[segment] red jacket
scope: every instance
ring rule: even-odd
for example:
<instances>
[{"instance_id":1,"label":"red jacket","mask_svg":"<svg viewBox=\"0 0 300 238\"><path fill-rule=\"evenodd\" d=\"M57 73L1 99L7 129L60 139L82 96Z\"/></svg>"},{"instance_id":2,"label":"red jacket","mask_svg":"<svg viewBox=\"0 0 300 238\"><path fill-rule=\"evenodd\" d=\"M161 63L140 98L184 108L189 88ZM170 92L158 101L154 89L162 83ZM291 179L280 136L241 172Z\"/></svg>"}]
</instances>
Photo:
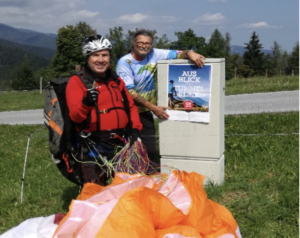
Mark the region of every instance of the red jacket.
<instances>
[{"instance_id":1,"label":"red jacket","mask_svg":"<svg viewBox=\"0 0 300 238\"><path fill-rule=\"evenodd\" d=\"M124 90L126 94L130 110L130 119L132 123L132 128L138 129L139 131L142 129L142 125L140 121L137 107L135 106L132 98L127 91L124 81L118 77L119 84L112 78L106 81L96 81L96 88L99 92L98 99L98 105L99 111L116 107L120 107L124 108L123 97L121 92ZM97 118L95 106L88 106L83 104L82 100L86 95L87 89L77 75L73 75L69 81L66 90L66 100L71 120L77 123L82 123L90 116L90 122L84 129L85 132L97 131ZM127 112L122 109L114 109L106 113L100 113L100 131L105 130L122 129L126 127L129 122ZM86 75L90 77L87 71L85 71Z\"/></svg>"}]
</instances>

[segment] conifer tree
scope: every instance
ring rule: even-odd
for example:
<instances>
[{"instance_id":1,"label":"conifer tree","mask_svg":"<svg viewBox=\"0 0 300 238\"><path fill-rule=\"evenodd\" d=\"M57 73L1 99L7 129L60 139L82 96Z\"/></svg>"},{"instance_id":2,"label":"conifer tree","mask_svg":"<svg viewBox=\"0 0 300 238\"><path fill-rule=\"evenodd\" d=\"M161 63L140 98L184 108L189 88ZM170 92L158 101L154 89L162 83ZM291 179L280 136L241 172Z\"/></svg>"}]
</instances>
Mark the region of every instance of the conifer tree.
<instances>
[{"instance_id":1,"label":"conifer tree","mask_svg":"<svg viewBox=\"0 0 300 238\"><path fill-rule=\"evenodd\" d=\"M249 42L250 43L245 43L246 46L245 47L246 51L243 56L244 65L248 66L249 68L253 70L255 76L256 75L263 75L265 70L263 65L264 65L263 59L264 53L260 51L263 48L259 41L258 35L256 35L255 31L254 31Z\"/></svg>"},{"instance_id":2,"label":"conifer tree","mask_svg":"<svg viewBox=\"0 0 300 238\"><path fill-rule=\"evenodd\" d=\"M297 42L293 49L289 59L289 66L294 74L294 75L298 75L299 73L299 42Z\"/></svg>"},{"instance_id":3,"label":"conifer tree","mask_svg":"<svg viewBox=\"0 0 300 238\"><path fill-rule=\"evenodd\" d=\"M223 36L218 29L215 29L211 36L208 45L207 43L206 51L207 55L205 55L206 57L215 58L225 58L226 64L225 63L226 71L226 80L233 78L234 74L234 68L230 53L231 48L230 44L231 38L230 34L227 32L223 38Z\"/></svg>"},{"instance_id":4,"label":"conifer tree","mask_svg":"<svg viewBox=\"0 0 300 238\"><path fill-rule=\"evenodd\" d=\"M37 89L38 87L38 82L34 80L32 66L26 54L23 62L20 66L15 68L12 72L11 74L12 88L16 90L26 90Z\"/></svg>"},{"instance_id":5,"label":"conifer tree","mask_svg":"<svg viewBox=\"0 0 300 238\"><path fill-rule=\"evenodd\" d=\"M281 46L276 42L278 41L274 41L273 46L271 49L272 51L272 70L274 73L274 75L279 75L280 73L281 68L284 67L283 62L283 55Z\"/></svg>"},{"instance_id":6,"label":"conifer tree","mask_svg":"<svg viewBox=\"0 0 300 238\"><path fill-rule=\"evenodd\" d=\"M113 49L111 53L111 64L114 71L118 60L127 53L126 48L125 38L123 32L123 28L121 27L114 27L113 29L109 29L109 34L105 37L108 38L112 44Z\"/></svg>"}]
</instances>

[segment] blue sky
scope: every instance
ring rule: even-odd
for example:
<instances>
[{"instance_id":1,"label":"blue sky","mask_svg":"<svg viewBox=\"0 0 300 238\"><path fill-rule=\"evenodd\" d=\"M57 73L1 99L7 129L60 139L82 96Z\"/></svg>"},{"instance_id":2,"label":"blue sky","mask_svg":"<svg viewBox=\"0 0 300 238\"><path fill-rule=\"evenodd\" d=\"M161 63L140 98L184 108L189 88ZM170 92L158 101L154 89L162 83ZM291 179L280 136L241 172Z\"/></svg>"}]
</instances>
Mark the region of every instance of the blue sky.
<instances>
[{"instance_id":1,"label":"blue sky","mask_svg":"<svg viewBox=\"0 0 300 238\"><path fill-rule=\"evenodd\" d=\"M159 36L165 34L169 40L177 40L174 32L183 32L191 28L197 36L205 37L208 41L213 31L217 28L224 36L227 31L231 36L231 45L237 45L244 46L244 43L248 43L253 32L257 33L264 49L271 49L275 40L285 50L290 53L299 39L299 0L293 0L173 0L156 0L148 1L126 0L15 0L0 0L0 22L17 28L23 28L45 33L57 33L58 28L68 25L74 25L80 21L84 21L103 35L108 34L110 28L121 26L125 33L136 28L142 28L156 30Z\"/></svg>"}]
</instances>

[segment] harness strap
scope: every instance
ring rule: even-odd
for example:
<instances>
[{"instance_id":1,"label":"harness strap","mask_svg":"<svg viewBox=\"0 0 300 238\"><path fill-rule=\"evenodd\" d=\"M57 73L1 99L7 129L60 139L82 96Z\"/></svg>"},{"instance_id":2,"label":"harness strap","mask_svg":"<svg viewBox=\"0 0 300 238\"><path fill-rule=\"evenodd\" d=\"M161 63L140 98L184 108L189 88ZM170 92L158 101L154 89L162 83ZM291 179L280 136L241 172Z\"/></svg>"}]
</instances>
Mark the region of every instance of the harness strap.
<instances>
[{"instance_id":1,"label":"harness strap","mask_svg":"<svg viewBox=\"0 0 300 238\"><path fill-rule=\"evenodd\" d=\"M101 111L97 110L97 113L101 113L104 114L108 113L112 110L117 109L121 109L125 111L126 111L125 108L119 107L112 107L112 108L100 110Z\"/></svg>"},{"instance_id":2,"label":"harness strap","mask_svg":"<svg viewBox=\"0 0 300 238\"><path fill-rule=\"evenodd\" d=\"M66 165L68 173L72 173L74 171L72 170L74 169L70 168L69 159L69 155L65 153L63 153L62 157Z\"/></svg>"},{"instance_id":3,"label":"harness strap","mask_svg":"<svg viewBox=\"0 0 300 238\"><path fill-rule=\"evenodd\" d=\"M97 131L100 131L100 115L101 111L99 111L99 108L97 102L95 105L96 110L97 122Z\"/></svg>"}]
</instances>

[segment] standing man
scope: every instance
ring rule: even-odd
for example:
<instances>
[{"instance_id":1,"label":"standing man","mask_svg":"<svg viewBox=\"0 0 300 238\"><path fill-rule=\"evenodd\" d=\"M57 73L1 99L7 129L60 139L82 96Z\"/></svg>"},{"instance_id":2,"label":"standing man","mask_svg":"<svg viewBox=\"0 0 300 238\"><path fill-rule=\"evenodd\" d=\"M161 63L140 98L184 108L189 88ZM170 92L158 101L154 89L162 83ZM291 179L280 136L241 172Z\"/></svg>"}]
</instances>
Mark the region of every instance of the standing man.
<instances>
[{"instance_id":1,"label":"standing man","mask_svg":"<svg viewBox=\"0 0 300 238\"><path fill-rule=\"evenodd\" d=\"M167 107L157 105L157 91L155 87L155 79L158 60L179 59L181 58L190 60L200 68L204 65L203 59L205 59L205 57L190 50L181 51L175 50L167 50L152 48L152 46L154 39L153 35L149 30L141 29L134 32L131 42L131 53L128 54L122 57L118 62L116 70L118 75L124 80L127 88L135 103L139 110L140 120L143 126L140 136L147 149L149 158L153 161L156 150L156 143L154 122L152 113L160 119L168 119L169 116L166 112Z\"/></svg>"}]
</instances>

